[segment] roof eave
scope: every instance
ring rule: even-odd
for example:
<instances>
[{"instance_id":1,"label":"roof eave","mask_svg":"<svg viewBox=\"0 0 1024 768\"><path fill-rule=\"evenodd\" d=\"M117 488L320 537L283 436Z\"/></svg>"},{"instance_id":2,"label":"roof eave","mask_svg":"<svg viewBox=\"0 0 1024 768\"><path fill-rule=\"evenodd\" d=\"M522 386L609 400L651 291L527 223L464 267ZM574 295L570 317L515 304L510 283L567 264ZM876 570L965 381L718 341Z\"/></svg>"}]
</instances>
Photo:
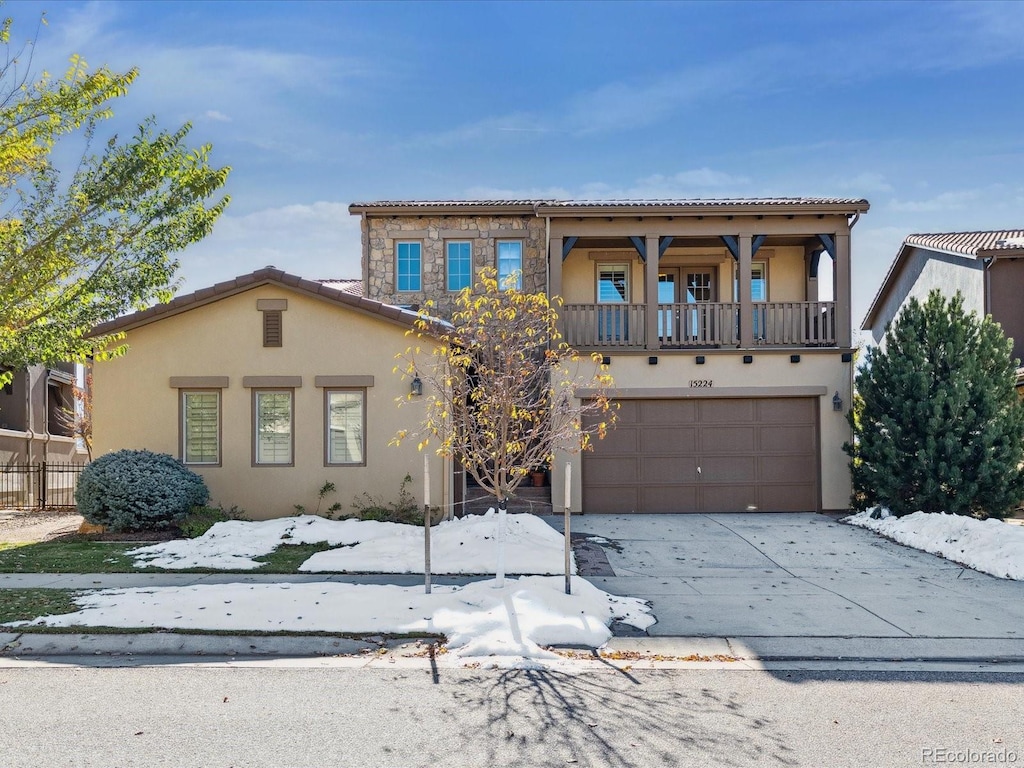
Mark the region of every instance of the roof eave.
<instances>
[{"instance_id":1,"label":"roof eave","mask_svg":"<svg viewBox=\"0 0 1024 768\"><path fill-rule=\"evenodd\" d=\"M440 203L434 204L428 202L423 204L408 205L394 204L368 204L354 203L349 206L350 215L383 216L406 215L460 215L469 213L486 215L505 214L534 214L537 205L533 203L512 203L482 204L481 205Z\"/></svg>"},{"instance_id":2,"label":"roof eave","mask_svg":"<svg viewBox=\"0 0 1024 768\"><path fill-rule=\"evenodd\" d=\"M775 202L747 202L724 204L653 205L649 204L601 204L578 206L563 206L547 204L538 204L535 209L538 216L575 218L584 217L599 217L611 215L660 216L676 216L766 214L790 215L797 214L856 215L868 211L870 206L866 199L847 204L808 202L779 203Z\"/></svg>"}]
</instances>

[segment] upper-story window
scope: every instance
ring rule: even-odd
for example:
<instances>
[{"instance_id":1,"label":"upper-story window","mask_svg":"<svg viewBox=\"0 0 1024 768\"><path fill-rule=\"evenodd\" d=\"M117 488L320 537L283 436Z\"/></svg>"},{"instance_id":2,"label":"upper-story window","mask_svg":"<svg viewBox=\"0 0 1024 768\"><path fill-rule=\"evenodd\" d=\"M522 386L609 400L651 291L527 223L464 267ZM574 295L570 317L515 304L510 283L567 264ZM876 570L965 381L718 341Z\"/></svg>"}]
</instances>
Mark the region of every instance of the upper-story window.
<instances>
[{"instance_id":1,"label":"upper-story window","mask_svg":"<svg viewBox=\"0 0 1024 768\"><path fill-rule=\"evenodd\" d=\"M497 263L499 288L503 290L511 287L518 290L522 290L523 248L522 241L517 240L513 241L497 241Z\"/></svg>"},{"instance_id":2,"label":"upper-story window","mask_svg":"<svg viewBox=\"0 0 1024 768\"><path fill-rule=\"evenodd\" d=\"M422 291L422 244L417 241L401 241L396 243L397 279L396 289L400 292L415 291Z\"/></svg>"},{"instance_id":3,"label":"upper-story window","mask_svg":"<svg viewBox=\"0 0 1024 768\"><path fill-rule=\"evenodd\" d=\"M626 264L610 264L608 265L599 265L598 270L597 301L601 303L629 303L629 286L628 279L630 267Z\"/></svg>"},{"instance_id":4,"label":"upper-story window","mask_svg":"<svg viewBox=\"0 0 1024 768\"><path fill-rule=\"evenodd\" d=\"M472 252L471 241L448 241L446 245L446 259L447 291L459 291L471 285L472 273Z\"/></svg>"},{"instance_id":5,"label":"upper-story window","mask_svg":"<svg viewBox=\"0 0 1024 768\"><path fill-rule=\"evenodd\" d=\"M767 266L765 262L753 262L751 265L751 300L755 302L762 302L768 300L767 282ZM734 284L734 296L736 301L739 301L738 270Z\"/></svg>"}]
</instances>

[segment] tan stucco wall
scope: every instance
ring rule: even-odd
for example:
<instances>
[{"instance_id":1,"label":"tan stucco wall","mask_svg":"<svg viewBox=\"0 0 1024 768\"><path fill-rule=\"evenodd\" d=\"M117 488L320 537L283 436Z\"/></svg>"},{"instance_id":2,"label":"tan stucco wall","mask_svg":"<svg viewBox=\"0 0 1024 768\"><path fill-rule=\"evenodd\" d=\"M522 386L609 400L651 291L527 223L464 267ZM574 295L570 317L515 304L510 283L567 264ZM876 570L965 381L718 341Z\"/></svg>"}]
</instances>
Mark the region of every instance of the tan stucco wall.
<instances>
[{"instance_id":1,"label":"tan stucco wall","mask_svg":"<svg viewBox=\"0 0 1024 768\"><path fill-rule=\"evenodd\" d=\"M841 352L837 350L818 352L806 348L777 351L746 351L754 356L752 364L743 364L741 353L697 350L684 353L659 353L656 366L648 362L648 354L612 354L608 372L615 379L612 393L623 390L644 390L643 397L715 397L728 390L746 397L763 397L801 394L813 389L825 391L818 395L820 419L819 445L820 449L821 504L822 510L846 510L849 506L851 483L847 457L841 446L852 438L845 414L851 403L852 363L841 363ZM566 462L572 464L571 506L574 512L581 512L582 484L582 461L580 455L558 455L552 473L552 500L555 510L564 508L564 469ZM689 382L695 379L711 380L712 388L689 389ZM837 391L844 403L842 412L833 411L832 400ZM800 354L800 363L789 362L792 354ZM696 355L704 355L705 365L696 364Z\"/></svg>"},{"instance_id":2,"label":"tan stucco wall","mask_svg":"<svg viewBox=\"0 0 1024 768\"><path fill-rule=\"evenodd\" d=\"M94 371L95 456L120 448L145 448L179 457L179 391L170 387L170 376L228 376L229 386L222 391L222 467L191 467L204 476L215 504L238 505L255 520L292 514L296 503L315 509L317 488L330 479L339 489L324 505L337 501L349 509L354 496L367 492L388 502L397 499L401 479L408 473L414 479L408 489L422 503L423 455L417 452L415 440L398 448L387 445L399 429L414 427L423 413L417 405L398 407L394 400L409 393L409 384L394 372L394 355L409 346L403 326L270 284L129 331L126 357L96 364ZM367 388L366 466L324 467L324 393L313 381L317 375L374 376L374 386ZM252 467L252 391L243 386L243 376L301 376L302 384L294 393L294 467ZM283 347L262 347L262 316L255 306L258 299L288 299L288 308L283 314ZM441 505L443 461L431 455L432 504Z\"/></svg>"}]
</instances>

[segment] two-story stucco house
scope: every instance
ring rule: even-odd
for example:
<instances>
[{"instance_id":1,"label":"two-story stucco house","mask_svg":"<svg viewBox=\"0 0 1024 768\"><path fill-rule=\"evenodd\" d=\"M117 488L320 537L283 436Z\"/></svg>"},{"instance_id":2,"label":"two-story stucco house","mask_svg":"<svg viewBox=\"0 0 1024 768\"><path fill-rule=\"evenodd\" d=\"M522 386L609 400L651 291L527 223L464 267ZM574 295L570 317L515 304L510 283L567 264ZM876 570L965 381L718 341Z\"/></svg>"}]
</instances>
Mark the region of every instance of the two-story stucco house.
<instances>
[{"instance_id":1,"label":"two-story stucco house","mask_svg":"<svg viewBox=\"0 0 1024 768\"><path fill-rule=\"evenodd\" d=\"M977 312L981 316L990 315L1013 341L1013 355L1019 362L1024 360L1024 230L997 230L910 235L906 237L862 323L863 330L870 331L875 343L881 343L887 327L912 296L923 302L931 291L937 289L949 298L959 291L964 298L964 310ZM1018 369L1018 388L1024 388L1024 365Z\"/></svg>"},{"instance_id":2,"label":"two-story stucco house","mask_svg":"<svg viewBox=\"0 0 1024 768\"><path fill-rule=\"evenodd\" d=\"M566 461L572 464L571 509L607 513L842 510L848 508L850 477L842 444L851 437L845 416L851 398L853 367L850 301L851 229L869 204L861 199L784 198L739 200L587 201L383 201L352 204L349 212L362 218L363 276L368 298L412 308L431 298L445 314L453 298L483 266L497 267L500 278L518 273L521 288L564 298L561 321L567 341L581 351L602 353L614 378L619 420L615 431L584 455L559 457L552 469L553 505L564 506L562 475Z\"/></svg>"}]
</instances>

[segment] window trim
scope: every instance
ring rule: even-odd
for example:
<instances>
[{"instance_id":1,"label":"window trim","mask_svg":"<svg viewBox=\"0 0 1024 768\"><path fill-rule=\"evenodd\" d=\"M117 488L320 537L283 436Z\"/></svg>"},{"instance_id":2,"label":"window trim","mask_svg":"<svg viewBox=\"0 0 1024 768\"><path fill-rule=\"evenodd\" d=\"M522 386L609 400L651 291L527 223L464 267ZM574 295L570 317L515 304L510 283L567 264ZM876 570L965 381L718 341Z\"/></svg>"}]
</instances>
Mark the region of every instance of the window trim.
<instances>
[{"instance_id":1,"label":"window trim","mask_svg":"<svg viewBox=\"0 0 1024 768\"><path fill-rule=\"evenodd\" d=\"M251 391L251 466L255 468L268 468L295 467L295 389L291 387L254 387ZM260 394L285 393L289 394L290 412L290 462L267 462L259 461L259 417L258 406Z\"/></svg>"},{"instance_id":2,"label":"window trim","mask_svg":"<svg viewBox=\"0 0 1024 768\"><path fill-rule=\"evenodd\" d=\"M494 252L496 275L498 282L498 287L501 291L506 290L501 272L501 257L500 253L502 244L517 244L519 247L519 266L518 270L519 276L518 285L511 287L522 292L523 289L525 273L525 251L524 240L520 238L501 238L495 240Z\"/></svg>"},{"instance_id":3,"label":"window trim","mask_svg":"<svg viewBox=\"0 0 1024 768\"><path fill-rule=\"evenodd\" d=\"M179 416L178 420L179 434L178 445L180 460L184 466L207 467L221 467L223 463L223 399L222 388L208 387L190 387L178 389L178 400ZM206 394L213 393L217 398L217 460L213 462L189 462L186 443L187 431L185 422L187 411L185 405L186 396L190 394Z\"/></svg>"},{"instance_id":4,"label":"window trim","mask_svg":"<svg viewBox=\"0 0 1024 768\"><path fill-rule=\"evenodd\" d=\"M769 263L767 259L755 259L751 261L752 272L751 287L752 303L763 303L771 301L771 286L769 276ZM759 300L753 299L753 269L760 265L763 269L765 293L765 298ZM733 270L733 294L735 302L739 303L739 267L737 264Z\"/></svg>"},{"instance_id":5,"label":"window trim","mask_svg":"<svg viewBox=\"0 0 1024 768\"><path fill-rule=\"evenodd\" d=\"M473 282L473 243L471 239L465 239L453 238L444 241L445 267L445 291L449 293L457 293L467 287L472 288ZM459 288L451 288L451 262L449 248L452 245L463 245L461 244L469 245L468 264L468 273L466 276L466 285Z\"/></svg>"},{"instance_id":6,"label":"window trim","mask_svg":"<svg viewBox=\"0 0 1024 768\"><path fill-rule=\"evenodd\" d=\"M324 388L323 401L323 412L324 418L323 439L324 443L323 460L325 467L367 467L367 421L368 399L367 387L341 387L335 386ZM330 450L330 395L337 392L348 392L361 394L361 454L362 460L358 462L344 461L331 461Z\"/></svg>"},{"instance_id":7,"label":"window trim","mask_svg":"<svg viewBox=\"0 0 1024 768\"><path fill-rule=\"evenodd\" d=\"M408 239L396 239L394 242L394 255L395 275L394 284L396 293L421 293L423 290L424 280L423 276L424 260L423 255L424 251L423 240L414 238ZM404 289L400 287L400 283L401 277L399 251L401 245L411 245L415 244L419 250L418 260L419 264L419 269L417 274L418 284L418 288L408 288Z\"/></svg>"}]
</instances>

